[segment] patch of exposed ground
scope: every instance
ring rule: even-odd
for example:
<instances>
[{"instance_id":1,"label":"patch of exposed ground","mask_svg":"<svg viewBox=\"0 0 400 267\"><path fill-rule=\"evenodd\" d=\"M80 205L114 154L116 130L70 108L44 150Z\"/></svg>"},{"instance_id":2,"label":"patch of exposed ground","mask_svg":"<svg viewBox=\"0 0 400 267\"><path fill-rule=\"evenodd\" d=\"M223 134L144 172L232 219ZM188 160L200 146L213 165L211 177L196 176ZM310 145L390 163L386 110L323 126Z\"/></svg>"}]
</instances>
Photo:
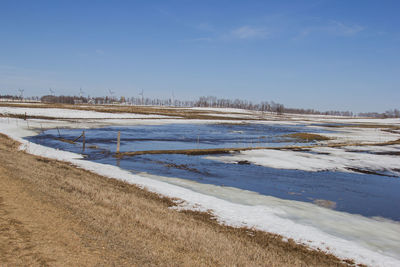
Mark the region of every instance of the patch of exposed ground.
<instances>
[{"instance_id":1,"label":"patch of exposed ground","mask_svg":"<svg viewBox=\"0 0 400 267\"><path fill-rule=\"evenodd\" d=\"M322 199L316 199L312 202L315 204L319 206L331 209L335 209L336 207L336 202L328 200Z\"/></svg>"},{"instance_id":2,"label":"patch of exposed ground","mask_svg":"<svg viewBox=\"0 0 400 267\"><path fill-rule=\"evenodd\" d=\"M288 137L293 138L299 141L305 141L309 142L316 141L324 141L331 140L331 138L322 135L310 133L294 133L290 134L284 135L284 137Z\"/></svg>"},{"instance_id":3,"label":"patch of exposed ground","mask_svg":"<svg viewBox=\"0 0 400 267\"><path fill-rule=\"evenodd\" d=\"M280 236L243 228L239 229L220 225L208 214L189 211L181 212L167 208L175 204L171 199L162 198L155 194L120 181L103 177L58 161L33 156L17 150L17 143L0 134L0 262L2 266L153 266L157 265L172 266L337 266L346 264L334 256L318 251L313 251L292 241L284 242Z\"/></svg>"}]
</instances>

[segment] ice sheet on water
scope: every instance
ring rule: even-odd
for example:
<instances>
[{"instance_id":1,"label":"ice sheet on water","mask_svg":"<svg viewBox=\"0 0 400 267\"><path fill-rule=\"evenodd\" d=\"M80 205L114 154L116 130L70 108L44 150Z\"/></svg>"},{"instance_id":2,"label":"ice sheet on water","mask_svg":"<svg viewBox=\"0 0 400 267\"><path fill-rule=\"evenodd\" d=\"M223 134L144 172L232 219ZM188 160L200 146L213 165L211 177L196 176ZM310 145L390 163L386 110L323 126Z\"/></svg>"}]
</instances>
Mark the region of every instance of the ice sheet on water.
<instances>
[{"instance_id":1,"label":"ice sheet on water","mask_svg":"<svg viewBox=\"0 0 400 267\"><path fill-rule=\"evenodd\" d=\"M390 175L396 176L400 176L400 160L398 156L390 155L381 155L369 153L354 152L350 152L344 148L315 147L307 151L277 150L268 149L244 151L226 156L209 156L205 158L229 163L235 163L246 160L251 163L267 167L285 169L294 169L308 171L338 171L349 172L356 169L363 171L385 172ZM369 146L370 151L382 151L382 147L377 147ZM397 146L390 146L391 150L400 151ZM363 147L351 147L356 150Z\"/></svg>"}]
</instances>

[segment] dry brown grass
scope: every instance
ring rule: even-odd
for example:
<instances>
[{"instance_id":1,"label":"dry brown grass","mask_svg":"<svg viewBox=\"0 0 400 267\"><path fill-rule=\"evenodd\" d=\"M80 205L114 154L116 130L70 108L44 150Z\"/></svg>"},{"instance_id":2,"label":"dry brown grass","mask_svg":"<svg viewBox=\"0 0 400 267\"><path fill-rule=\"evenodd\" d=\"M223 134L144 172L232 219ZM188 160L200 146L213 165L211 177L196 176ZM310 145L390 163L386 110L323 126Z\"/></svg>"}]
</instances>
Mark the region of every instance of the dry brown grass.
<instances>
[{"instance_id":1,"label":"dry brown grass","mask_svg":"<svg viewBox=\"0 0 400 267\"><path fill-rule=\"evenodd\" d=\"M94 111L108 113L131 113L147 115L159 115L170 116L185 119L196 119L219 120L258 120L262 118L250 118L232 117L214 116L213 114L224 114L224 112L212 111L211 115L208 111L180 108L151 106L133 106L111 105L92 105L90 106L86 105L56 104L44 103L40 105L30 104L0 103L0 106L2 106L32 108L58 108L79 110ZM43 119L54 119L54 118L42 116L28 116L28 118ZM11 117L24 119L25 115L7 115ZM238 117L239 116L244 114L237 113Z\"/></svg>"},{"instance_id":2,"label":"dry brown grass","mask_svg":"<svg viewBox=\"0 0 400 267\"><path fill-rule=\"evenodd\" d=\"M170 200L123 182L103 177L58 161L34 156L16 150L17 144L4 136L0 135L0 262L2 266L45 266L49 265L90 266L222 266L339 266L344 264L341 260L317 251L312 251L291 241L283 242L280 236L242 228L238 229L220 225L207 214L189 211L179 212L168 208L175 204Z\"/></svg>"},{"instance_id":3,"label":"dry brown grass","mask_svg":"<svg viewBox=\"0 0 400 267\"><path fill-rule=\"evenodd\" d=\"M331 138L317 134L309 133L291 133L293 134L288 134L283 136L286 137L294 138L300 141L324 141L331 140Z\"/></svg>"},{"instance_id":4,"label":"dry brown grass","mask_svg":"<svg viewBox=\"0 0 400 267\"><path fill-rule=\"evenodd\" d=\"M239 117L227 116L229 117L217 116L212 115L217 114L221 115L226 114L225 112L215 111L210 112L205 110L198 110L187 108L161 107L157 106L135 106L113 105L99 105L77 104L64 104L42 103L38 104L26 103L1 102L0 106L34 108L58 108L79 110L94 111L108 113L131 113L149 115L158 115L171 116L183 119L195 119L218 120L220 121L225 120L235 121L234 120L242 121L273 120L292 120L292 114L283 114L276 117L272 115L260 115L253 118L240 117L241 115L249 115L245 113L236 113ZM326 123L325 127L342 128L350 127L357 128L372 128L385 129L400 130L400 127L396 125L375 123L351 123L347 125L330 123ZM51 120L56 118L43 116L30 116L27 113L27 118L40 119L47 119ZM25 115L8 114L7 117L19 118L24 119ZM312 120L304 118L303 121L310 121ZM345 117L340 117L338 118L345 119ZM1 118L4 115L0 115Z\"/></svg>"}]
</instances>

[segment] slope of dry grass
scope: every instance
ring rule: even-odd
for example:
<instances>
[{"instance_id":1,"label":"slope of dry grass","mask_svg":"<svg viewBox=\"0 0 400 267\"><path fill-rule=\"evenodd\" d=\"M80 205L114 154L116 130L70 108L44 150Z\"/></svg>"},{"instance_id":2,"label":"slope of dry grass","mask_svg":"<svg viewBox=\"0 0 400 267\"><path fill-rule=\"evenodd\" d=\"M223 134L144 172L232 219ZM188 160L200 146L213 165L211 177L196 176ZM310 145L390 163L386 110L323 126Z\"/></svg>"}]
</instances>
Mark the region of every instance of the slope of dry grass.
<instances>
[{"instance_id":1,"label":"slope of dry grass","mask_svg":"<svg viewBox=\"0 0 400 267\"><path fill-rule=\"evenodd\" d=\"M229 266L339 266L343 264L339 259L321 252L309 250L305 247L289 242L283 242L279 236L245 229L238 229L219 225L207 214L187 211L180 212L167 208L175 204L170 200L123 182L99 176L65 163L34 156L17 150L17 143L0 134L0 266L61 266L65 265L72 266L212 266L220 265Z\"/></svg>"}]
</instances>

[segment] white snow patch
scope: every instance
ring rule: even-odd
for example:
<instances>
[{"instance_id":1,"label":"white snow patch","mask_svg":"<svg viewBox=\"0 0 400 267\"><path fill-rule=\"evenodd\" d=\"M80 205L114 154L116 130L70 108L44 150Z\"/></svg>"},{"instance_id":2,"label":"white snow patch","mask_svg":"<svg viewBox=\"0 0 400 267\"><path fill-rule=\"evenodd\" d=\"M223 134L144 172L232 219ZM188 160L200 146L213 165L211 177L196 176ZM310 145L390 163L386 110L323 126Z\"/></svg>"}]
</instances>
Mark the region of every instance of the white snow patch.
<instances>
[{"instance_id":1,"label":"white snow patch","mask_svg":"<svg viewBox=\"0 0 400 267\"><path fill-rule=\"evenodd\" d=\"M202 107L195 107L191 108L186 108L184 109L206 111L214 111L228 113L245 113L250 114L254 113L253 111L241 109L233 108L220 108Z\"/></svg>"},{"instance_id":2,"label":"white snow patch","mask_svg":"<svg viewBox=\"0 0 400 267\"><path fill-rule=\"evenodd\" d=\"M245 119L253 119L255 118L254 115L250 114L241 114L237 113L235 114L231 114L223 113L225 114L217 113L204 113L204 115L206 115L216 117L234 118Z\"/></svg>"},{"instance_id":3,"label":"white snow patch","mask_svg":"<svg viewBox=\"0 0 400 267\"><path fill-rule=\"evenodd\" d=\"M369 152L373 153L386 152L390 153L391 152L400 152L400 145L387 145L385 146L351 146L343 147L346 149L350 151L359 152Z\"/></svg>"},{"instance_id":4,"label":"white snow patch","mask_svg":"<svg viewBox=\"0 0 400 267\"><path fill-rule=\"evenodd\" d=\"M50 108L30 108L8 107L0 107L0 114L6 115L10 114L23 115L26 113L29 116L40 116L52 118L78 119L131 119L154 118L171 118L171 117L159 115L149 115L126 113L107 113L91 111L79 110L68 109Z\"/></svg>"},{"instance_id":5,"label":"white snow patch","mask_svg":"<svg viewBox=\"0 0 400 267\"><path fill-rule=\"evenodd\" d=\"M332 138L331 143L344 143L342 142L351 143L379 143L392 141L399 140L400 136L399 134L383 131L381 129L373 128L360 128L342 127L344 128L332 129L327 128L333 132L321 133L319 134Z\"/></svg>"},{"instance_id":6,"label":"white snow patch","mask_svg":"<svg viewBox=\"0 0 400 267\"><path fill-rule=\"evenodd\" d=\"M374 124L393 125L400 125L400 118L391 118L381 119L375 118L377 119L371 118L350 118L352 119L344 118L324 118L320 121L330 121L336 123L349 123Z\"/></svg>"},{"instance_id":7,"label":"white snow patch","mask_svg":"<svg viewBox=\"0 0 400 267\"><path fill-rule=\"evenodd\" d=\"M310 152L306 151L302 152L298 151L265 149L261 150L255 150L243 151L226 156L206 156L207 159L219 161L227 163L235 163L246 160L254 164L272 168L283 169L293 169L305 171L334 171L351 172L349 168L381 172L386 172L391 175L400 176L400 172L396 171L400 168L400 160L398 156L384 155L379 155L366 153L350 152L345 149L340 148L318 147L314 147ZM370 151L374 151L375 147L370 146ZM354 147L355 150L362 147Z\"/></svg>"}]
</instances>

